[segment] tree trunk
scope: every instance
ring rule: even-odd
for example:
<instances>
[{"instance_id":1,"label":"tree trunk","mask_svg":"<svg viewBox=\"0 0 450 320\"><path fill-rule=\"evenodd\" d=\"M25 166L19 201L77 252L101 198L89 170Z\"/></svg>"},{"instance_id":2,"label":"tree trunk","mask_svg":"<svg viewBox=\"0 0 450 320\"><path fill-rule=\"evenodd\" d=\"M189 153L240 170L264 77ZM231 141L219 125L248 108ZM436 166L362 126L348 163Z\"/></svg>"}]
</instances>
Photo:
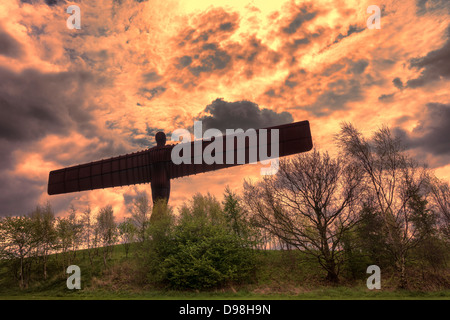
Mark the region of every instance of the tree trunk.
<instances>
[{"instance_id":1,"label":"tree trunk","mask_svg":"<svg viewBox=\"0 0 450 320\"><path fill-rule=\"evenodd\" d=\"M24 264L23 257L20 257L20 286L22 290L24 287Z\"/></svg>"},{"instance_id":2,"label":"tree trunk","mask_svg":"<svg viewBox=\"0 0 450 320\"><path fill-rule=\"evenodd\" d=\"M43 259L43 266L44 280L47 280L48 275L47 274L47 256L45 255Z\"/></svg>"},{"instance_id":3,"label":"tree trunk","mask_svg":"<svg viewBox=\"0 0 450 320\"><path fill-rule=\"evenodd\" d=\"M407 285L406 267L406 259L404 255L402 255L399 262L400 276L399 288L402 289L406 289L408 284Z\"/></svg>"},{"instance_id":4,"label":"tree trunk","mask_svg":"<svg viewBox=\"0 0 450 320\"><path fill-rule=\"evenodd\" d=\"M330 261L328 262L327 263L327 275L326 280L330 282L331 283L335 284L339 283L339 279L338 274L336 269L336 265L334 261Z\"/></svg>"}]
</instances>

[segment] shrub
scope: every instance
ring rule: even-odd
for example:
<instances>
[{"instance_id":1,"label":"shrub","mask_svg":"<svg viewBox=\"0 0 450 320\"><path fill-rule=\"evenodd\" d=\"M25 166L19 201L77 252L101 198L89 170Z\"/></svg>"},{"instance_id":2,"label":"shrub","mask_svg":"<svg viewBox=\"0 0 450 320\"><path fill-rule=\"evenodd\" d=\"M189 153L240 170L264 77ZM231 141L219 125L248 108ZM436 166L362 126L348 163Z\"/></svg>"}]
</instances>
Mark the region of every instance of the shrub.
<instances>
[{"instance_id":1,"label":"shrub","mask_svg":"<svg viewBox=\"0 0 450 320\"><path fill-rule=\"evenodd\" d=\"M152 231L158 237L152 236L150 248L150 277L153 282L163 283L174 289L197 289L216 288L226 284L247 281L250 277L255 265L253 252L249 241L230 231L229 227L215 219L211 219L208 214L193 214L185 213L175 227L166 229L163 233L157 230Z\"/></svg>"},{"instance_id":2,"label":"shrub","mask_svg":"<svg viewBox=\"0 0 450 320\"><path fill-rule=\"evenodd\" d=\"M236 235L229 233L221 225L204 224L201 229L198 229L198 225L194 224L183 224L176 228L172 242L172 250L165 258L162 264L165 277L171 287L198 289L216 287L224 284L230 282L242 281L248 279L250 273L253 268L252 256L252 252Z\"/></svg>"}]
</instances>

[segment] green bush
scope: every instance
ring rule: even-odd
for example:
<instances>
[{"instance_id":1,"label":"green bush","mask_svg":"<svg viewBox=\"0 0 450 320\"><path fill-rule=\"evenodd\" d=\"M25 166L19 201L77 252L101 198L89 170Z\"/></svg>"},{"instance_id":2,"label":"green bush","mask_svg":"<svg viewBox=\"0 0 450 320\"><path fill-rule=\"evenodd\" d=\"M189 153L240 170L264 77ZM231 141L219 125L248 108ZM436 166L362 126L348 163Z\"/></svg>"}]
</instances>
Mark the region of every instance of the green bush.
<instances>
[{"instance_id":1,"label":"green bush","mask_svg":"<svg viewBox=\"0 0 450 320\"><path fill-rule=\"evenodd\" d=\"M171 251L165 258L162 263L162 267L165 278L172 288L181 288L200 289L220 286L230 282L242 281L247 279L254 266L251 250L234 234L228 232L221 225L203 224L200 230L195 222L178 226L175 230Z\"/></svg>"},{"instance_id":2,"label":"green bush","mask_svg":"<svg viewBox=\"0 0 450 320\"><path fill-rule=\"evenodd\" d=\"M174 289L195 289L216 288L227 284L246 281L250 278L255 265L254 254L249 241L232 232L226 222L216 218L212 219L210 209L201 209L202 214L187 209L182 215L176 226L169 228L166 225L165 232L161 232L161 228L154 229L149 254L150 277L151 281L165 284ZM212 202L209 198L207 201Z\"/></svg>"}]
</instances>

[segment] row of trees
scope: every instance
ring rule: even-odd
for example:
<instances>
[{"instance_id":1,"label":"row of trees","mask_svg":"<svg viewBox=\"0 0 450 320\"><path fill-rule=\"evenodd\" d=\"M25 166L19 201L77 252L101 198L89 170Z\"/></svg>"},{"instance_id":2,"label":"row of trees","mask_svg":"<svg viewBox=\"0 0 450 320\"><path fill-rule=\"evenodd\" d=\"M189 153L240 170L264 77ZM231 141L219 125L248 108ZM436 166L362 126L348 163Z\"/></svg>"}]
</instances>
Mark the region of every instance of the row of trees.
<instances>
[{"instance_id":1,"label":"row of trees","mask_svg":"<svg viewBox=\"0 0 450 320\"><path fill-rule=\"evenodd\" d=\"M32 265L38 265L44 280L48 278L48 260L50 255L55 253L59 255L63 273L66 269L76 258L77 250L84 248L97 250L97 255L99 247L104 247L103 254L104 260L106 265L106 257L111 253L111 246L117 241L117 231L112 206L106 206L100 210L94 222L90 207L79 216L74 208L70 208L67 217L56 217L50 204L38 206L28 215L21 216L3 217L0 221L0 258L12 261L12 271L22 288L28 287ZM92 251L88 250L89 259L92 265Z\"/></svg>"},{"instance_id":2,"label":"row of trees","mask_svg":"<svg viewBox=\"0 0 450 320\"><path fill-rule=\"evenodd\" d=\"M45 280L48 276L47 263L50 254L57 253L63 270L74 261L78 249L86 249L92 267L94 255L101 255L105 268L114 244L122 242L127 258L132 244L138 243L139 253L144 258L149 277L177 287L201 288L215 286L248 276L254 264L251 260L253 249L266 248L269 243L279 249L298 249L314 258L326 274L327 281L338 282L343 267L354 274L363 273L369 264L376 264L383 268L393 266L399 276L399 287L407 287L407 267L414 257L436 268L445 265L449 254L450 216L450 185L434 177L431 172L413 160L387 128L380 129L368 140L350 124L344 124L336 139L341 153L335 157L316 150L280 161L280 169L276 175L268 176L256 183L245 181L242 195L238 195L227 188L222 203L211 196L198 194L180 208L177 216L163 201L152 208L145 193L136 198L130 208L130 216L116 224L112 207L107 205L94 216L89 207L78 215L73 206L65 217L55 217L50 205L38 206L29 216L7 217L0 220L0 257L16 261L14 273L22 288L28 285L31 264L38 265Z\"/></svg>"},{"instance_id":3,"label":"row of trees","mask_svg":"<svg viewBox=\"0 0 450 320\"><path fill-rule=\"evenodd\" d=\"M336 138L341 153L335 158L316 150L281 162L278 174L255 184L246 183L244 187L244 202L259 226L283 241L315 257L323 269L327 271L327 279L337 283L340 269L349 258L349 249L369 255L373 263L381 263L380 258L387 255L399 274L399 286L403 288L407 286L406 266L412 249L422 246L430 250L428 258L438 257L442 261L449 251L450 193L448 184L435 178L425 167L420 165L407 154L399 139L393 136L388 128L379 129L369 140L350 124L344 124Z\"/></svg>"},{"instance_id":4,"label":"row of trees","mask_svg":"<svg viewBox=\"0 0 450 320\"><path fill-rule=\"evenodd\" d=\"M50 255L55 256L64 277L67 266L77 262L77 256L83 248L83 258L87 259L92 269L96 266L94 259L100 257L105 269L115 244L122 243L127 259L131 247L135 248L135 256L146 265L150 274L149 281L156 283L153 279L159 279L174 287L183 287L196 288L212 286L233 279L238 279L246 274L242 268L235 268L227 264L227 257L221 258L219 264L211 261L211 257L218 254L217 250L226 251L228 258L234 261L235 265L248 265L249 254L241 254L246 250L255 247L256 234L252 233L250 224L241 216L243 211L236 195L227 188L223 205L210 195L204 196L197 194L192 200L181 207L178 216L174 215L172 209L163 201L152 207L146 193L142 194L135 198L130 208L130 215L117 224L112 206L104 206L95 216L89 207L79 214L72 206L65 217L56 217L50 204L36 207L29 215L0 218L0 258L10 262L8 266L22 289L28 287L32 275L45 280L48 278L48 263ZM190 260L194 242L197 247L197 253L202 255L198 260ZM195 268L204 268L203 276L183 278L189 273L197 274ZM185 267L184 262L193 264L190 269ZM207 272L214 269L213 275ZM229 257L234 251L235 257ZM206 266L212 262L215 266ZM219 272L216 267L224 271Z\"/></svg>"}]
</instances>

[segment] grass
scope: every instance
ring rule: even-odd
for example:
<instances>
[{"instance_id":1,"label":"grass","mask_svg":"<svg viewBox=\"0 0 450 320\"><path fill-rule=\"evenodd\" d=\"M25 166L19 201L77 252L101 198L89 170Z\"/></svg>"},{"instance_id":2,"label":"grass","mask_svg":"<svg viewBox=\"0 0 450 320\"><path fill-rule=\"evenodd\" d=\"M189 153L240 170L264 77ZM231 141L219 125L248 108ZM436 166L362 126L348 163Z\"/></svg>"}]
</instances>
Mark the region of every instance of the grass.
<instances>
[{"instance_id":1,"label":"grass","mask_svg":"<svg viewBox=\"0 0 450 320\"><path fill-rule=\"evenodd\" d=\"M95 291L68 291L64 292L48 291L39 292L33 291L11 291L5 295L0 295L0 299L7 300L450 300L450 291L427 292L407 291L379 291L373 292L367 291L361 288L335 287L333 288L323 288L297 294L284 294L278 293L260 294L246 291L230 292L202 292L198 293L192 292L162 291L155 290L142 292L97 290Z\"/></svg>"},{"instance_id":2,"label":"grass","mask_svg":"<svg viewBox=\"0 0 450 320\"><path fill-rule=\"evenodd\" d=\"M397 299L417 299L450 300L450 291L448 287L438 285L435 289L419 290L395 290L393 276L382 274L382 290L370 290L366 289L364 273L358 280L350 280L343 277L339 286L332 286L324 282L324 273L317 265L317 263L298 251L287 252L273 251L264 251L257 254L257 266L252 283L238 285L234 284L224 288L200 292L190 291L172 291L145 284L146 275L139 258L135 256L133 247L127 259L123 245L116 245L105 269L100 250L99 255L94 257L92 267L89 261L87 250L77 251L75 259L72 263L78 265L81 270L82 290L70 290L65 286L68 275L63 273L62 255L51 255L48 268L50 276L45 282L40 276L41 271L36 269L27 289L21 289L4 262L0 264L0 299L23 300L21 299L50 300L56 299L81 300L141 300L145 299L158 300L212 300L216 299L225 300L229 299L238 300L273 300L314 299L340 300L381 299L386 300Z\"/></svg>"}]
</instances>

